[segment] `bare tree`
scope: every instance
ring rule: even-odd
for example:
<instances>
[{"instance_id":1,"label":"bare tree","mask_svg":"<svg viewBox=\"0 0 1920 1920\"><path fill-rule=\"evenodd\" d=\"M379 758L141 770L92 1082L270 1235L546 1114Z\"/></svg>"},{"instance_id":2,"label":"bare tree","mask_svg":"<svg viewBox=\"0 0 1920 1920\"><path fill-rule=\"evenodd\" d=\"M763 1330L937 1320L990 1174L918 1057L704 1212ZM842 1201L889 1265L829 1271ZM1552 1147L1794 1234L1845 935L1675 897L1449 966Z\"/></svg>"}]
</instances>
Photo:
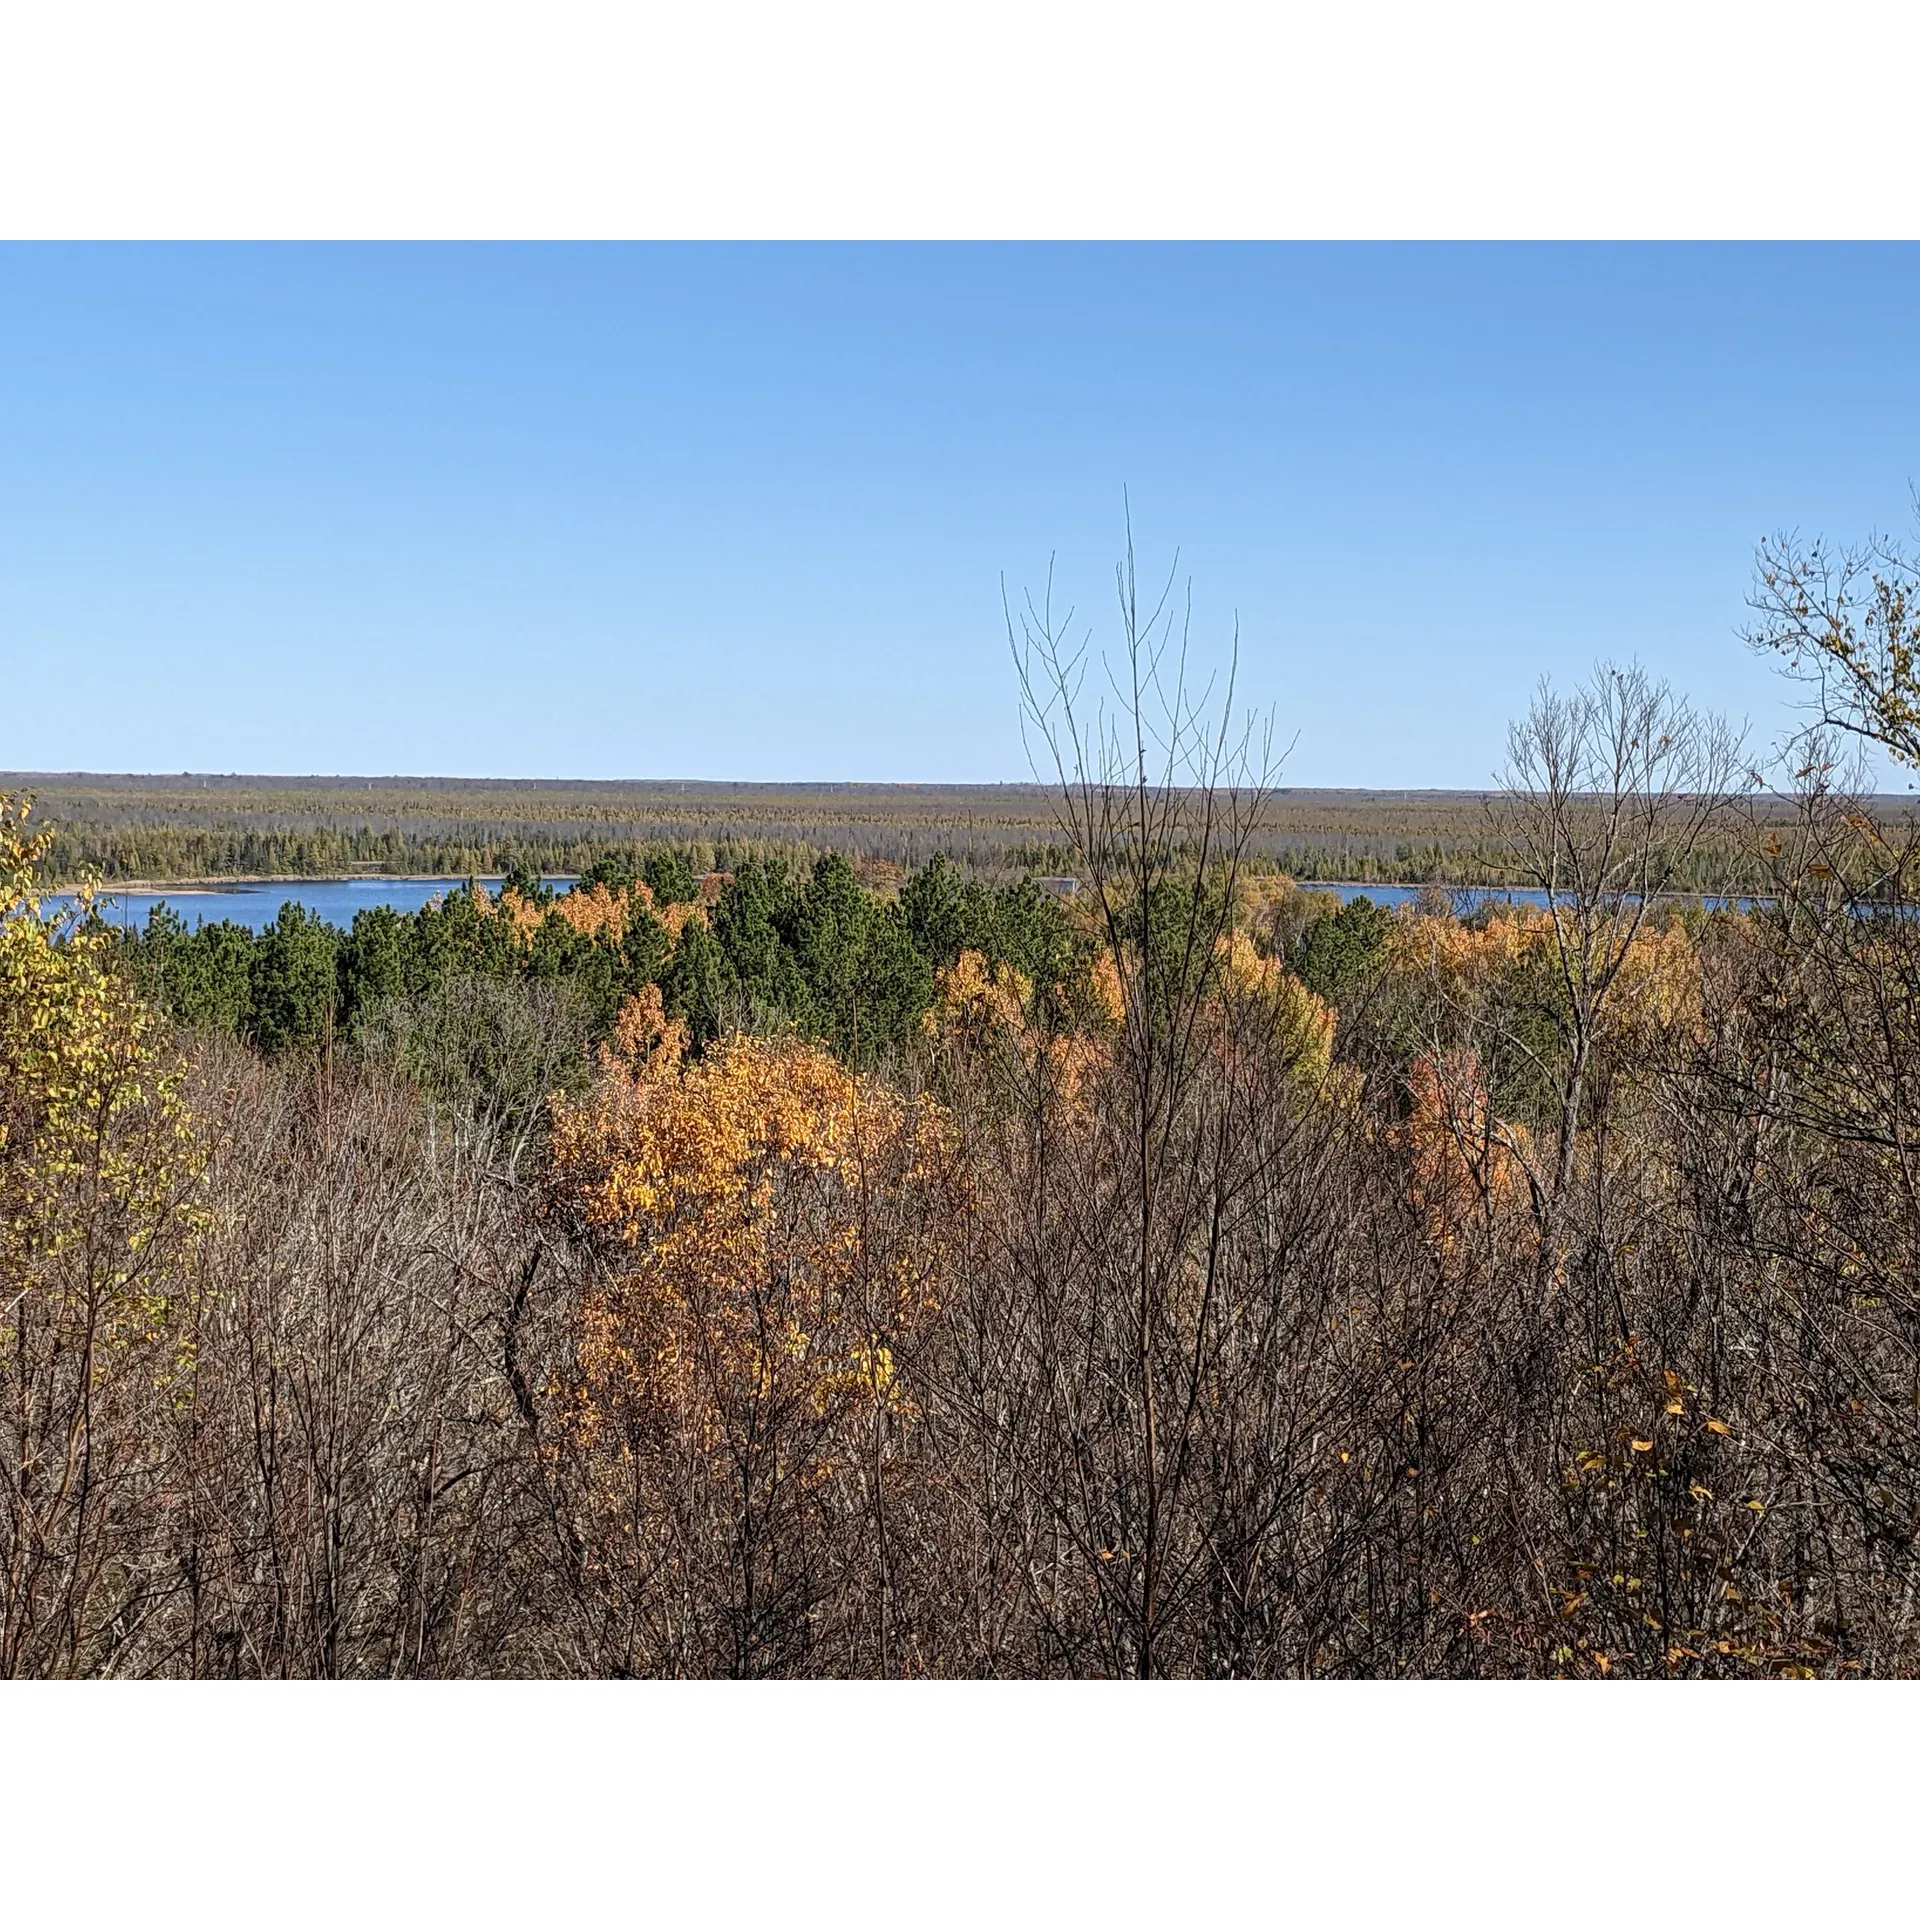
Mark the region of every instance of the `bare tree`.
<instances>
[{"instance_id":1,"label":"bare tree","mask_svg":"<svg viewBox=\"0 0 1920 1920\"><path fill-rule=\"evenodd\" d=\"M1588 680L1564 694L1541 682L1526 718L1513 724L1494 822L1510 851L1517 877L1546 894L1557 990L1551 1007L1558 1045L1546 1049L1514 1036L1554 1098L1553 1152L1546 1167L1529 1166L1542 1232L1542 1262L1549 1270L1558 1251L1559 1212L1571 1181L1595 1043L1634 944L1661 897L1688 887L1694 857L1729 824L1741 804L1743 736L1717 717L1704 715L1636 665L1599 667Z\"/></svg>"},{"instance_id":2,"label":"bare tree","mask_svg":"<svg viewBox=\"0 0 1920 1920\"><path fill-rule=\"evenodd\" d=\"M1118 657L1099 661L1106 693L1086 699L1090 638L1054 612L1051 586L1006 616L1030 755L1050 768L1058 793L1058 826L1084 879L1093 934L1118 993L1117 1120L1125 1157L1080 1194L1099 1202L1075 1208L1084 1314L1075 1343L1083 1369L1123 1368L1124 1394L1089 1394L1068 1417L1065 1451L1102 1485L1095 1502L1111 1509L1092 1525L1112 1537L1081 1539L1134 1672L1156 1673L1167 1598L1183 1571L1176 1518L1192 1470L1221 1275L1222 1228L1250 1139L1202 1095L1219 1061L1205 1017L1217 985L1223 948L1234 927L1242 862L1262 819L1275 772L1271 722L1236 710L1237 630L1223 673L1198 678L1190 662L1191 596L1176 604L1174 568L1156 596L1142 600L1130 522L1117 576ZM1120 1456L1095 1465L1101 1446L1118 1447Z\"/></svg>"}]
</instances>

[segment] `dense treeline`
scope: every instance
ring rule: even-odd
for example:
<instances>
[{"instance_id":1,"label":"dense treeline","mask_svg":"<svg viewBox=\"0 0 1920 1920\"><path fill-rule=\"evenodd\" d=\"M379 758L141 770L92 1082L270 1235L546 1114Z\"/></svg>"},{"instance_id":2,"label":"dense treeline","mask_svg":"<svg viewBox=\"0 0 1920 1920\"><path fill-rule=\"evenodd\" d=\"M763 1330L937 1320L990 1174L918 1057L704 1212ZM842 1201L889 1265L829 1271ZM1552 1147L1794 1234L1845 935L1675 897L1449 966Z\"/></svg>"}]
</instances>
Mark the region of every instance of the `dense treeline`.
<instances>
[{"instance_id":1,"label":"dense treeline","mask_svg":"<svg viewBox=\"0 0 1920 1920\"><path fill-rule=\"evenodd\" d=\"M94 871L111 883L248 876L322 877L357 872L464 877L527 867L550 873L579 873L610 853L636 862L650 853L677 849L704 871L761 858L809 868L823 853L839 853L866 879L924 864L936 854L987 880L1063 871L1073 856L1042 791L1031 788L738 788L721 785L195 780L186 777L0 776L38 794L53 831L43 871L57 881ZM1319 881L1492 887L1513 882L1512 864L1481 795L1309 792L1270 795L1244 853L1248 869ZM1778 819L1772 804L1759 804L1694 854L1679 882L1695 893L1746 892L1765 879L1754 857Z\"/></svg>"},{"instance_id":2,"label":"dense treeline","mask_svg":"<svg viewBox=\"0 0 1920 1920\"><path fill-rule=\"evenodd\" d=\"M407 916L386 905L361 911L344 933L292 901L262 934L222 920L189 931L176 911L156 905L144 930L126 937L128 967L149 999L182 1026L236 1033L271 1054L308 1042L390 1046L409 1020L430 1015L454 982L543 983L586 1045L606 1038L619 1008L647 987L658 987L668 1015L685 1022L696 1051L725 1031L783 1029L829 1045L856 1065L899 1054L933 999L935 973L969 948L1045 987L1062 979L1074 943L1060 908L1030 880L992 888L936 855L890 900L862 888L847 861L828 853L804 870L782 861L751 860L702 880L682 851L665 849L636 860L604 854L562 894L523 868L495 892L472 881Z\"/></svg>"},{"instance_id":3,"label":"dense treeline","mask_svg":"<svg viewBox=\"0 0 1920 1920\"><path fill-rule=\"evenodd\" d=\"M336 933L294 915L254 941L159 920L134 941L41 897L43 849L9 803L0 838L0 1671L14 1675L1912 1675L1920 1671L1920 1207L1911 1109L1920 1061L1919 841L1846 795L1816 737L1770 856L1774 903L1744 914L1659 904L1727 825L1742 743L1633 670L1540 698L1514 733L1501 844L1555 910L1342 907L1249 870L1261 769L1165 688L1158 764L1111 736L1072 745L1073 654L1042 626L1021 651L1030 726L1063 748L1059 822L1084 885L1067 904L930 861L878 892L841 860L740 862L724 883L684 859L612 860L555 896L530 873ZM1902 601L1878 669L1786 555L1759 636L1826 680L1829 714L1920 765L1920 690ZM1150 694L1156 646L1126 595L1124 638Z\"/></svg>"}]
</instances>

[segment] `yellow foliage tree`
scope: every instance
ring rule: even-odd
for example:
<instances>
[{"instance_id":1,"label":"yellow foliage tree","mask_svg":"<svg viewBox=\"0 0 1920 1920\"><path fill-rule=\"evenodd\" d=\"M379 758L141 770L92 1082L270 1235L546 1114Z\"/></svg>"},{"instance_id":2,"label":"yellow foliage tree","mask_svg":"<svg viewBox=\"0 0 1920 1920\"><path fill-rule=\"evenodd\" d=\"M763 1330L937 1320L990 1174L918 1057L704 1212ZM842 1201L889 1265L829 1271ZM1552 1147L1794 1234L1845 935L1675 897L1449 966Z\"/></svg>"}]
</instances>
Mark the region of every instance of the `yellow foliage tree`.
<instances>
[{"instance_id":1,"label":"yellow foliage tree","mask_svg":"<svg viewBox=\"0 0 1920 1920\"><path fill-rule=\"evenodd\" d=\"M1117 972L1105 954L1098 957L1078 998L1080 1017L1075 1017L1076 997L1059 985L1041 1001L1027 977L1006 963L990 963L976 950L968 949L935 975L935 998L922 1019L922 1034L940 1050L950 1071L975 1083L983 1069L1011 1069L1024 1105L1043 1104L1069 1125L1088 1117L1090 1092L1097 1076L1112 1065L1111 1032L1122 1016Z\"/></svg>"},{"instance_id":2,"label":"yellow foliage tree","mask_svg":"<svg viewBox=\"0 0 1920 1920\"><path fill-rule=\"evenodd\" d=\"M92 918L92 889L84 886L65 908L51 912L33 877L46 837L27 834L27 804L0 795L0 1256L12 1296L36 1291L49 1265L77 1252L96 1297L86 1309L89 1320L120 1349L156 1333L166 1319L171 1262L148 1257L182 1209L186 1178L198 1167L199 1153L182 1099L180 1071L155 1045L151 1015L114 961L112 935ZM114 1229L102 1238L102 1217L111 1217Z\"/></svg>"},{"instance_id":3,"label":"yellow foliage tree","mask_svg":"<svg viewBox=\"0 0 1920 1920\"><path fill-rule=\"evenodd\" d=\"M624 1008L590 1093L555 1103L551 1153L562 1206L600 1249L598 1273L583 1302L565 1425L587 1469L595 1577L628 1593L700 1591L725 1601L694 1629L655 1624L650 1660L657 1665L691 1630L704 1648L700 1670L766 1671L792 1654L792 1619L813 1589L796 1574L848 1540L885 1539L885 1513L916 1415L905 1357L938 1305L963 1193L948 1122L939 1108L854 1075L821 1049L741 1035L688 1062L683 1027L664 1020L655 988ZM849 1508L875 1515L874 1530L846 1524Z\"/></svg>"},{"instance_id":4,"label":"yellow foliage tree","mask_svg":"<svg viewBox=\"0 0 1920 1920\"><path fill-rule=\"evenodd\" d=\"M1406 915L1397 922L1390 950L1393 966L1426 1003L1429 1039L1409 1074L1410 1113L1399 1138L1410 1154L1415 1192L1438 1244L1450 1247L1476 1207L1488 1225L1507 1211L1521 1173L1538 1230L1525 1237L1546 1271L1559 1272L1553 1232L1557 1206L1592 1150L1594 1102L1604 1094L1617 1137L1624 1116L1649 1097L1640 1071L1670 1038L1697 1039L1703 1018L1700 952L1679 920L1657 927L1636 914L1575 920L1569 909L1527 909L1472 924L1444 915ZM1495 1113L1484 1075L1504 1056L1510 1074L1519 1067L1535 1129ZM1605 991L1589 990L1581 1007L1580 967L1597 979L1596 951L1605 953Z\"/></svg>"},{"instance_id":5,"label":"yellow foliage tree","mask_svg":"<svg viewBox=\"0 0 1920 1920\"><path fill-rule=\"evenodd\" d=\"M1548 1000L1557 997L1552 976L1556 951L1554 916L1542 909L1527 908L1475 925L1441 915L1404 917L1396 925L1392 952L1397 966L1434 982L1458 1007L1482 1003L1528 969L1536 975ZM1620 949L1619 969L1604 1005L1598 1043L1644 1042L1666 1028L1697 1028L1700 1017L1701 973L1698 950L1683 925L1676 920L1662 927L1644 924L1615 937Z\"/></svg>"},{"instance_id":6,"label":"yellow foliage tree","mask_svg":"<svg viewBox=\"0 0 1920 1920\"><path fill-rule=\"evenodd\" d=\"M189 1355L183 1257L202 1157L181 1093L180 1070L155 1040L151 1016L116 963L112 935L93 918L91 889L54 910L34 879L47 840L30 832L27 803L0 795L0 1452L0 1672L82 1671L92 1658L95 1589L108 1562L108 1539L149 1448L135 1408L154 1392L168 1392Z\"/></svg>"},{"instance_id":7,"label":"yellow foliage tree","mask_svg":"<svg viewBox=\"0 0 1920 1920\"><path fill-rule=\"evenodd\" d=\"M1236 928L1220 945L1224 1001L1231 1012L1253 1011L1267 1028L1270 1040L1277 1044L1290 1074L1305 1086L1330 1087L1336 1011L1283 966L1279 959L1261 955L1245 931Z\"/></svg>"}]
</instances>

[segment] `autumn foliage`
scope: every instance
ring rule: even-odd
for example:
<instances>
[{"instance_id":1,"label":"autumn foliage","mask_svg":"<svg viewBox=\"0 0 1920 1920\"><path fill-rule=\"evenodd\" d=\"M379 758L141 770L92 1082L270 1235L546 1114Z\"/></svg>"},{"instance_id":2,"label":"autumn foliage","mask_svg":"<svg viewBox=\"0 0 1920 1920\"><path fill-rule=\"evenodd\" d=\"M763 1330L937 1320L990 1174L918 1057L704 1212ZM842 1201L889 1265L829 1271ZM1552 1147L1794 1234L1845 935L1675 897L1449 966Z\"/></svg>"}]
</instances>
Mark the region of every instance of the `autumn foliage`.
<instances>
[{"instance_id":1,"label":"autumn foliage","mask_svg":"<svg viewBox=\"0 0 1920 1920\"><path fill-rule=\"evenodd\" d=\"M806 1655L793 1627L817 1606L825 1564L872 1538L881 1542L865 1577L884 1584L886 1506L905 1471L918 1409L908 1388L909 1360L942 1302L964 1223L964 1190L947 1116L929 1102L855 1075L816 1046L737 1036L689 1063L684 1028L664 1020L654 992L627 1006L590 1096L556 1102L551 1150L557 1202L598 1249L557 1411L586 1475L587 1564L647 1670L679 1662L745 1673L783 1671ZM656 1618L646 1595L658 1586L712 1596L689 1623Z\"/></svg>"},{"instance_id":2,"label":"autumn foliage","mask_svg":"<svg viewBox=\"0 0 1920 1920\"><path fill-rule=\"evenodd\" d=\"M200 1148L182 1098L180 1067L114 959L111 937L90 919L88 892L58 912L38 891L33 872L45 842L29 833L27 808L0 795L0 1307L0 1673L80 1671L93 1657L84 1632L131 1533L137 1537L160 1495L144 1430L187 1375L193 1355L186 1248L195 1225Z\"/></svg>"},{"instance_id":3,"label":"autumn foliage","mask_svg":"<svg viewBox=\"0 0 1920 1920\"><path fill-rule=\"evenodd\" d=\"M34 839L18 807L0 815L0 1577L0 1661L9 1673L361 1675L1738 1675L1914 1671L1920 1453L1909 1390L1920 1226L1903 1152L1920 1003L1920 941L1910 914L1822 905L1840 860L1807 855L1808 889L1775 911L1715 914L1612 900L1553 912L1428 898L1394 911L1206 882L1173 859L1144 896L1116 881L1059 911L926 869L877 899L841 864L804 876L759 867L658 908L645 881L463 891L407 926L365 927L338 949L359 1004L344 1027L288 1020L278 1038L165 1020L141 991L137 950L37 891ZM1839 807L1808 829L1858 836Z\"/></svg>"}]
</instances>

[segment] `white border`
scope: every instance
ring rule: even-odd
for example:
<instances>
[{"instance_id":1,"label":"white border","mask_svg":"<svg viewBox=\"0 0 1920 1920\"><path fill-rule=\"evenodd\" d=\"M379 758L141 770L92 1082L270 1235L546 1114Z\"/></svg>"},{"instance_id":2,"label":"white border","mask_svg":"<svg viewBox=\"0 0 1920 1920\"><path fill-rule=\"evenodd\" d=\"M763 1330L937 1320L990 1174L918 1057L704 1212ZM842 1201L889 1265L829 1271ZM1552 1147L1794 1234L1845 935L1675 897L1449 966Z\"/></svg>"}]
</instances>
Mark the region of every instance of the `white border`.
<instances>
[{"instance_id":1,"label":"white border","mask_svg":"<svg viewBox=\"0 0 1920 1920\"><path fill-rule=\"evenodd\" d=\"M115 4L70 0L0 14L0 235L19 237L1911 236L1920 222L1906 101L1920 14L1864 5L1203 5L717 5ZM1914 1786L1906 1695L1891 1686L1780 1687L1721 1686L900 1687L19 1687L0 1690L0 1756L10 1909L160 1913L527 1912L602 1898L618 1912L915 1913L1613 1914L1630 1906L1807 1914L1851 1909L1903 1885Z\"/></svg>"},{"instance_id":2,"label":"white border","mask_svg":"<svg viewBox=\"0 0 1920 1920\"><path fill-rule=\"evenodd\" d=\"M914 6L903 0L521 0L299 0L65 0L0 8L0 237L1911 237L1920 226L1909 86L1920 47L1920 8L1835 0L1816 10L1772 0L1636 0L1549 6L1542 0L1324 0L1257 5L1215 0L978 0Z\"/></svg>"},{"instance_id":3,"label":"white border","mask_svg":"<svg viewBox=\"0 0 1920 1920\"><path fill-rule=\"evenodd\" d=\"M723 1916L1205 1914L1614 1916L1628 1911L1815 1915L1908 1906L1912 1694L1888 1684L918 1684L23 1686L0 1691L9 1911L307 1915L572 1913L590 1898L614 1911Z\"/></svg>"}]
</instances>

